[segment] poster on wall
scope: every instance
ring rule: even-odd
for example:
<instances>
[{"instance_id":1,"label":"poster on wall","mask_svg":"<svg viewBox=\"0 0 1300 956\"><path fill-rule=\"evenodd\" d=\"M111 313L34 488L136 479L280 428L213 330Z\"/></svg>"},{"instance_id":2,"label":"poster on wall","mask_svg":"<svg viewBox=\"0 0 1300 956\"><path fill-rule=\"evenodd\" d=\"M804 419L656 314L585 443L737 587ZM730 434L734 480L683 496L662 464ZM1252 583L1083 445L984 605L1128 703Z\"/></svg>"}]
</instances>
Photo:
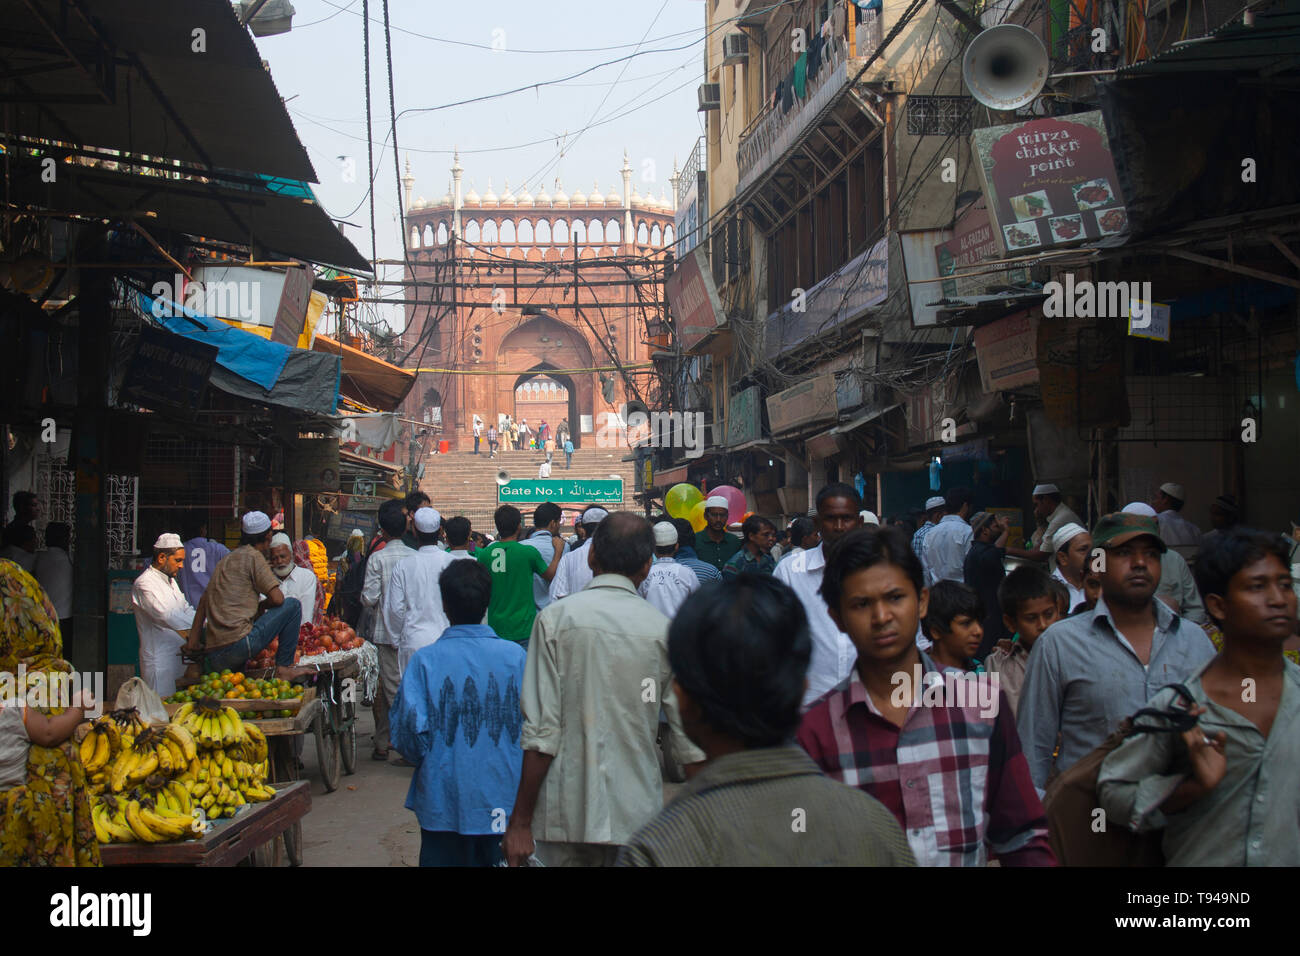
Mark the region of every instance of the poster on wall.
<instances>
[{"instance_id":1,"label":"poster on wall","mask_svg":"<svg viewBox=\"0 0 1300 956\"><path fill-rule=\"evenodd\" d=\"M1022 123L976 129L972 134L972 144L997 241L1007 255L1035 252L1128 232L1128 216L1115 168L1105 125L1099 110L1066 116L1041 118Z\"/></svg>"}]
</instances>

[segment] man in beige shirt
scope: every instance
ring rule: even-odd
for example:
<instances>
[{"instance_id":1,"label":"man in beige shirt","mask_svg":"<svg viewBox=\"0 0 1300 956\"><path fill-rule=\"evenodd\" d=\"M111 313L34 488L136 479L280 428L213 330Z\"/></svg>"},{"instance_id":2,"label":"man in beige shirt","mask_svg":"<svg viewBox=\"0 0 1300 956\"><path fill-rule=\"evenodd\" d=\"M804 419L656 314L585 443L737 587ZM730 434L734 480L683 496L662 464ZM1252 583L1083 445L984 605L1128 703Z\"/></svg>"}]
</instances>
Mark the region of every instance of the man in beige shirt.
<instances>
[{"instance_id":1,"label":"man in beige shirt","mask_svg":"<svg viewBox=\"0 0 1300 956\"><path fill-rule=\"evenodd\" d=\"M292 680L310 669L293 667L301 619L301 606L297 598L285 598L278 578L267 561L272 532L270 519L264 512L252 511L241 518L241 544L217 564L195 614L185 650L190 657L205 656L207 670L241 670L246 662L279 638L276 653L276 677Z\"/></svg>"},{"instance_id":2,"label":"man in beige shirt","mask_svg":"<svg viewBox=\"0 0 1300 956\"><path fill-rule=\"evenodd\" d=\"M621 846L662 809L663 793L656 743L661 704L667 716L674 757L692 774L705 755L683 733L667 655L668 618L638 595L637 588L649 572L654 549L654 535L647 520L630 513L616 513L601 522L588 549L594 578L583 590L540 611L533 625L521 696L524 719L521 744L525 752L519 789L502 846L509 865L518 866L534 852L545 866L612 865Z\"/></svg>"}]
</instances>

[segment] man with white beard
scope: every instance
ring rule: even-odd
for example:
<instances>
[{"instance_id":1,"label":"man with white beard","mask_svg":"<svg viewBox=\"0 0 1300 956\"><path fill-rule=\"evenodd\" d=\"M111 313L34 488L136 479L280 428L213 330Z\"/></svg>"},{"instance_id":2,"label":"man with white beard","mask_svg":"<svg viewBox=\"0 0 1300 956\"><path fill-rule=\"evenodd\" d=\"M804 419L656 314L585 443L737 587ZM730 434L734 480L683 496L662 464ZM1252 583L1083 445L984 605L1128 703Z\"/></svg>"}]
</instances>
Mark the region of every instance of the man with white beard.
<instances>
[{"instance_id":1,"label":"man with white beard","mask_svg":"<svg viewBox=\"0 0 1300 956\"><path fill-rule=\"evenodd\" d=\"M292 541L287 534L280 532L272 536L269 556L271 568L281 581L281 590L286 598L291 597L298 599L301 605L301 621L310 622L314 616L317 587L317 579L314 573L295 564L293 557Z\"/></svg>"}]
</instances>

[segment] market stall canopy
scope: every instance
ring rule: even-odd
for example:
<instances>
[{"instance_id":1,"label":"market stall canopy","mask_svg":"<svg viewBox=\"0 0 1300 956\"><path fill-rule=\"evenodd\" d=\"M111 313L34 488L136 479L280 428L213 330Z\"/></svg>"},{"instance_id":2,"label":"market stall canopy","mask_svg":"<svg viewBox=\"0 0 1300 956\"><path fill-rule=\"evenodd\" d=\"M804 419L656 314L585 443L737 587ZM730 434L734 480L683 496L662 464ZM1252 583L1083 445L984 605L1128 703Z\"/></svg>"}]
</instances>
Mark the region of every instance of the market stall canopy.
<instances>
[{"instance_id":1,"label":"market stall canopy","mask_svg":"<svg viewBox=\"0 0 1300 956\"><path fill-rule=\"evenodd\" d=\"M12 86L6 123L11 134L191 162L213 169L242 170L315 182L318 178L253 40L227 0L186 0L182 3L145 3L129 0L0 0L0 67Z\"/></svg>"},{"instance_id":2,"label":"market stall canopy","mask_svg":"<svg viewBox=\"0 0 1300 956\"><path fill-rule=\"evenodd\" d=\"M371 266L341 233L304 183L267 177L242 177L242 181L183 179L120 172L101 167L89 167L73 162L58 163L55 182L44 182L42 161L38 158L13 156L10 160L12 197L22 197L25 205L57 212L106 219L115 222L137 222L155 236L160 229L251 246L271 254L370 274Z\"/></svg>"},{"instance_id":3,"label":"market stall canopy","mask_svg":"<svg viewBox=\"0 0 1300 956\"><path fill-rule=\"evenodd\" d=\"M333 415L337 407L341 365L337 357L275 343L161 298L156 300L143 293L138 293L138 308L153 322L175 334L216 347L217 353L210 380L212 385L233 396L321 415Z\"/></svg>"},{"instance_id":4,"label":"market stall canopy","mask_svg":"<svg viewBox=\"0 0 1300 956\"><path fill-rule=\"evenodd\" d=\"M312 345L314 351L336 355L341 358L343 377L340 392L345 397L378 411L393 411L398 407L415 383L416 374L318 333Z\"/></svg>"},{"instance_id":5,"label":"market stall canopy","mask_svg":"<svg viewBox=\"0 0 1300 956\"><path fill-rule=\"evenodd\" d=\"M1271 9L1255 11L1253 26L1248 26L1235 17L1207 36L1175 44L1169 50L1117 70L1117 76L1122 79L1192 72L1232 72L1257 73L1267 77L1300 70L1300 0L1287 0Z\"/></svg>"}]
</instances>

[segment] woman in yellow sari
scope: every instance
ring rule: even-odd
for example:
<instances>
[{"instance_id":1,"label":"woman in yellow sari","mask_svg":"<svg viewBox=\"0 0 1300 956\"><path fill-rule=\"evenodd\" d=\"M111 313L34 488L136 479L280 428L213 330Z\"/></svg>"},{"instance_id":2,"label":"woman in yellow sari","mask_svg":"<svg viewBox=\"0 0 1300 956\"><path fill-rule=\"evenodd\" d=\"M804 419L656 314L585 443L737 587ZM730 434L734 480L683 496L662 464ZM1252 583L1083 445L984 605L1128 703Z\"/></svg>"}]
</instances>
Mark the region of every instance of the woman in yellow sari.
<instances>
[{"instance_id":1,"label":"woman in yellow sari","mask_svg":"<svg viewBox=\"0 0 1300 956\"><path fill-rule=\"evenodd\" d=\"M74 738L55 748L31 745L28 758L26 784L0 793L0 866L99 866L101 861L92 821L85 776ZM72 673L71 665L61 658L62 645L57 616L37 581L12 562L0 559L0 670L17 675L21 663L28 673ZM37 708L48 717L63 713L63 707Z\"/></svg>"}]
</instances>

